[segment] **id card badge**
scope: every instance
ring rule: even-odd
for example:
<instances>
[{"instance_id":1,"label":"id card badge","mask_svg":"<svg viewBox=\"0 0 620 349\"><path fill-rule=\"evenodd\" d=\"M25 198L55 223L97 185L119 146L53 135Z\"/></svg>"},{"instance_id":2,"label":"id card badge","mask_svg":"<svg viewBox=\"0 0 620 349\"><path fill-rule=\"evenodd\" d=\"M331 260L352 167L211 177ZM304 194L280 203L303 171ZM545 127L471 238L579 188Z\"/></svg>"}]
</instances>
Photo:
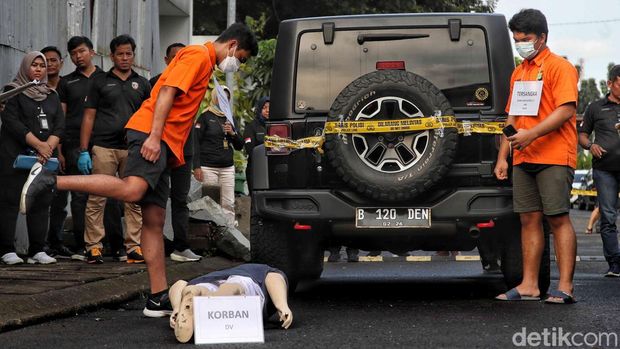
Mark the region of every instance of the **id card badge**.
<instances>
[{"instance_id":1,"label":"id card badge","mask_svg":"<svg viewBox=\"0 0 620 349\"><path fill-rule=\"evenodd\" d=\"M227 139L224 139L223 142L223 147L224 149L228 149L229 147L229 143Z\"/></svg>"},{"instance_id":2,"label":"id card badge","mask_svg":"<svg viewBox=\"0 0 620 349\"><path fill-rule=\"evenodd\" d=\"M543 81L515 81L514 83L512 96L509 111L509 115L520 116L534 116L538 115L542 95Z\"/></svg>"},{"instance_id":3,"label":"id card badge","mask_svg":"<svg viewBox=\"0 0 620 349\"><path fill-rule=\"evenodd\" d=\"M47 116L45 113L41 112L42 113L38 115L38 119L40 124L40 129L43 131L47 131L49 130L49 126Z\"/></svg>"}]
</instances>

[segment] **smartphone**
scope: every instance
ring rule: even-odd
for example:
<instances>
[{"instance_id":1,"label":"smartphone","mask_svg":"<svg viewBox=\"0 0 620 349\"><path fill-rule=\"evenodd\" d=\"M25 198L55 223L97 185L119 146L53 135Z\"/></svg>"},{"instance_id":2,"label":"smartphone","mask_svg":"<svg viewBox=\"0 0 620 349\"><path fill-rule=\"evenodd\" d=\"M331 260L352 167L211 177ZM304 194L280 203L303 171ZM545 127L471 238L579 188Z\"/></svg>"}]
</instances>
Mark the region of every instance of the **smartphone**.
<instances>
[{"instance_id":1,"label":"smartphone","mask_svg":"<svg viewBox=\"0 0 620 349\"><path fill-rule=\"evenodd\" d=\"M513 125L508 125L502 129L503 134L507 137L510 137L516 134L517 132Z\"/></svg>"}]
</instances>

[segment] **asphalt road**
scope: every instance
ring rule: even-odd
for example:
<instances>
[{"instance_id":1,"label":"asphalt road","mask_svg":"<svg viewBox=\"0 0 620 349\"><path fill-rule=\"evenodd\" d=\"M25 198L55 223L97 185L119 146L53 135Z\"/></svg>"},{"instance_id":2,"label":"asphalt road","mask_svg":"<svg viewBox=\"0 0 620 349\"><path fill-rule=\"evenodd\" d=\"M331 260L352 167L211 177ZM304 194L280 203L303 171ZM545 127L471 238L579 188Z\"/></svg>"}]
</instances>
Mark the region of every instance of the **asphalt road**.
<instances>
[{"instance_id":1,"label":"asphalt road","mask_svg":"<svg viewBox=\"0 0 620 349\"><path fill-rule=\"evenodd\" d=\"M439 262L379 262L326 264L325 272L319 281L301 284L289 301L295 320L292 329L282 330L272 323L266 323L265 345L228 345L222 347L257 347L290 348L305 347L373 348L412 347L435 348L504 348L513 346L513 338L520 340L524 326L526 334L562 331L586 335L591 332L596 336L603 331L620 337L620 324L617 313L620 308L620 279L603 278L601 274L607 269L606 263L601 261L579 261L575 275L578 303L574 305L549 305L541 302L513 303L496 302L492 299L503 287L501 276L484 274L478 261ZM108 309L101 309L13 331L0 335L0 348L153 348L178 346L166 319L150 319L142 317L143 298ZM579 233L579 244L589 249L579 253L601 255L599 236L584 236L576 222ZM597 342L598 347L616 347L612 337L611 343ZM553 262L552 286L558 281ZM590 342L598 338L589 335Z\"/></svg>"}]
</instances>

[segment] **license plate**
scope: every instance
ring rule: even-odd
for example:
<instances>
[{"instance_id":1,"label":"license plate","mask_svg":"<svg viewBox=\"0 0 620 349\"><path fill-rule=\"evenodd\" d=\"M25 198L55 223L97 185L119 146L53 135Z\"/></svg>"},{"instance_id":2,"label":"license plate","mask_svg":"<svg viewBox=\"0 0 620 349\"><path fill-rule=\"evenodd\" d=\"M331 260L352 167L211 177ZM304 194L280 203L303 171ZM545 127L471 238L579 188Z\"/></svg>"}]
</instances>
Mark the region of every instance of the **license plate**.
<instances>
[{"instance_id":1,"label":"license plate","mask_svg":"<svg viewBox=\"0 0 620 349\"><path fill-rule=\"evenodd\" d=\"M431 208L356 208L356 228L430 228L431 224Z\"/></svg>"}]
</instances>

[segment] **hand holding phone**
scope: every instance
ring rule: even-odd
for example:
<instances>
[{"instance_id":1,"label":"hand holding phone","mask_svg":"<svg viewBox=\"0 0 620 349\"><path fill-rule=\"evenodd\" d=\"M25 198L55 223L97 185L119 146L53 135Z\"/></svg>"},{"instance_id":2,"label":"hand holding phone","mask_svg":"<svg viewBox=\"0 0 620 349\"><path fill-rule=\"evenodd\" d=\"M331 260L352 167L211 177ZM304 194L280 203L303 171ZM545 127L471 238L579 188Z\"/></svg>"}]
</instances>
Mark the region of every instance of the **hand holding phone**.
<instances>
[{"instance_id":1,"label":"hand holding phone","mask_svg":"<svg viewBox=\"0 0 620 349\"><path fill-rule=\"evenodd\" d=\"M517 134L517 130L513 127L515 126L509 124L502 129L503 134L507 137L510 137L516 134Z\"/></svg>"}]
</instances>

